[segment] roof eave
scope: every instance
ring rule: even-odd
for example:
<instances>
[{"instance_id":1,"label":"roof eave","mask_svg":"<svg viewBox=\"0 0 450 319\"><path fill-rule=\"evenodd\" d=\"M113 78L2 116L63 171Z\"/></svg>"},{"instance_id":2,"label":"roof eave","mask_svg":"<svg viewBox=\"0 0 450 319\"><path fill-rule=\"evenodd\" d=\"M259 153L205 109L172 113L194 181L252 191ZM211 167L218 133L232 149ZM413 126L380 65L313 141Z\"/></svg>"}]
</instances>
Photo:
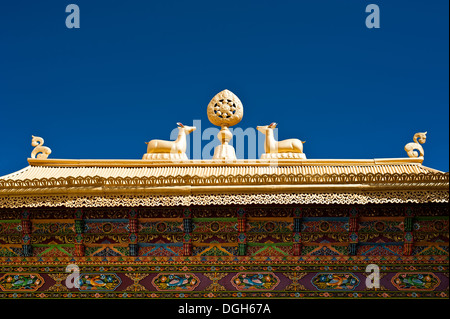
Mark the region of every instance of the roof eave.
<instances>
[{"instance_id":1,"label":"roof eave","mask_svg":"<svg viewBox=\"0 0 450 319\"><path fill-rule=\"evenodd\" d=\"M251 159L227 160L214 160L210 159L181 161L171 160L155 160L117 159L35 159L29 158L28 163L32 166L70 167L156 167L173 167L202 166L206 167L215 166L271 166L275 165L286 166L292 166L313 165L317 166L324 165L347 166L349 165L354 166L378 165L423 164L424 157L418 157L416 158L386 158L364 159L271 159Z\"/></svg>"}]
</instances>

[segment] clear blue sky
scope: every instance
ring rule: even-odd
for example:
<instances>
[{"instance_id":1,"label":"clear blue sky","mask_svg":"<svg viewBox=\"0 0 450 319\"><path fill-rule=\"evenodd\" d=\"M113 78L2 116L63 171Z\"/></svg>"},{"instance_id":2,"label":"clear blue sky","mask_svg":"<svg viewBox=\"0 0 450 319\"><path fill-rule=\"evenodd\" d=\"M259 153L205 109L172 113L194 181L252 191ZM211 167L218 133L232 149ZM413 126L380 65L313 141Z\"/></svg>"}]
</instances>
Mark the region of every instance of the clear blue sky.
<instances>
[{"instance_id":1,"label":"clear blue sky","mask_svg":"<svg viewBox=\"0 0 450 319\"><path fill-rule=\"evenodd\" d=\"M308 158L363 158L407 157L403 148L417 132L428 131L424 165L448 172L449 161L449 83L448 0L387 0L229 1L120 1L55 0L37 1L5 0L0 5L0 176L24 168L32 150L31 135L41 136L52 150L51 158L140 159L147 148L143 142L155 138L167 139L176 122L191 124L194 119L202 120L202 129L212 126L207 120L206 105L215 94L224 89L232 90L244 103L244 117L239 126L244 128L279 122L279 139L297 137L307 141L304 150ZM381 12L381 29L368 29L365 25L365 6L371 3L379 4ZM65 27L66 5L76 3L81 9L81 29L69 29Z\"/></svg>"}]
</instances>

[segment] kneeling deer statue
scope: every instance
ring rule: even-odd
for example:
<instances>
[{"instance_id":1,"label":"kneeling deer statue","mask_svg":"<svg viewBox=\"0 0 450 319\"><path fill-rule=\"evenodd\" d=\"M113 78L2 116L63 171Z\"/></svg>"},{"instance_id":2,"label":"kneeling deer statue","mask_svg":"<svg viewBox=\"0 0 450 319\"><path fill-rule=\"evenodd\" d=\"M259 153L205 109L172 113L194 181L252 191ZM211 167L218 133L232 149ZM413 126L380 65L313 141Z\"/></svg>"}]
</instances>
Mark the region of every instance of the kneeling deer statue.
<instances>
[{"instance_id":1,"label":"kneeling deer statue","mask_svg":"<svg viewBox=\"0 0 450 319\"><path fill-rule=\"evenodd\" d=\"M266 154L273 153L303 153L303 144L305 142L298 139L288 139L280 141L276 141L274 137L273 130L277 125L277 123L271 123L270 125L262 126L257 126L257 130L265 134L265 142L264 146Z\"/></svg>"},{"instance_id":2,"label":"kneeling deer statue","mask_svg":"<svg viewBox=\"0 0 450 319\"><path fill-rule=\"evenodd\" d=\"M148 153L144 155L144 159L151 157L149 154L157 154L166 153L183 155L184 157L186 150L186 136L192 132L196 129L196 127L190 126L186 126L181 123L177 123L179 132L176 141L158 140L151 140L150 142L146 142L147 146L147 152Z\"/></svg>"}]
</instances>

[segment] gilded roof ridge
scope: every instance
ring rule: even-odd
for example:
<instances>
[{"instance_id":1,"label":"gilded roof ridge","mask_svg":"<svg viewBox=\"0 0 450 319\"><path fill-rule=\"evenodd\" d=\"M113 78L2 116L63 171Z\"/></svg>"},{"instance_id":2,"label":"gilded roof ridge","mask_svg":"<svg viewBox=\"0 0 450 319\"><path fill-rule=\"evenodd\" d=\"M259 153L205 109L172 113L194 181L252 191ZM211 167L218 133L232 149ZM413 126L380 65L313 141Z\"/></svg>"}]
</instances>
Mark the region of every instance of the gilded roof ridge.
<instances>
[{"instance_id":1,"label":"gilded roof ridge","mask_svg":"<svg viewBox=\"0 0 450 319\"><path fill-rule=\"evenodd\" d=\"M185 161L175 161L159 160L145 161L133 159L37 159L28 158L28 162L30 166L41 166L64 167L72 166L87 167L155 167L180 167L184 166L188 167L199 166L203 167L228 166L303 166L313 165L316 166L323 165L338 166L349 165L353 166L362 165L408 165L410 164L421 165L423 161L423 156L416 158L385 158L363 159L279 159L275 160L267 159L247 159L229 160L197 159Z\"/></svg>"},{"instance_id":2,"label":"gilded roof ridge","mask_svg":"<svg viewBox=\"0 0 450 319\"><path fill-rule=\"evenodd\" d=\"M295 174L291 173L275 174L264 174L208 175L204 176L196 175L186 175L134 176L99 176L101 175L29 178L16 180L12 179L0 180L0 193L9 189L30 188L56 188L102 186L107 187L153 187L187 185L198 186L207 185L247 185L252 187L255 185L276 185L284 184L288 185L309 184L353 184L404 185L417 186L426 184L430 186L443 187L448 187L449 179L449 173L379 173L343 173L339 174L333 173Z\"/></svg>"}]
</instances>

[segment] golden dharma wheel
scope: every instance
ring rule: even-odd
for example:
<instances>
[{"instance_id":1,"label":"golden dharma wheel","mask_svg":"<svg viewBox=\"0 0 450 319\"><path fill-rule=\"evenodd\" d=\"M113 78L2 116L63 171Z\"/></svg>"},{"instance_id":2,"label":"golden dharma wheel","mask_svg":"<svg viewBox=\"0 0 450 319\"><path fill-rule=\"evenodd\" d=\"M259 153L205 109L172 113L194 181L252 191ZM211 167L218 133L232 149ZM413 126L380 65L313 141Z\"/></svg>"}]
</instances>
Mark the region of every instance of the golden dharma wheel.
<instances>
[{"instance_id":1,"label":"golden dharma wheel","mask_svg":"<svg viewBox=\"0 0 450 319\"><path fill-rule=\"evenodd\" d=\"M229 127L238 124L242 120L243 114L243 107L242 103L239 99L235 94L228 90L223 90L214 96L208 105L207 109L207 113L209 121L213 124L219 126L225 126Z\"/></svg>"}]
</instances>

